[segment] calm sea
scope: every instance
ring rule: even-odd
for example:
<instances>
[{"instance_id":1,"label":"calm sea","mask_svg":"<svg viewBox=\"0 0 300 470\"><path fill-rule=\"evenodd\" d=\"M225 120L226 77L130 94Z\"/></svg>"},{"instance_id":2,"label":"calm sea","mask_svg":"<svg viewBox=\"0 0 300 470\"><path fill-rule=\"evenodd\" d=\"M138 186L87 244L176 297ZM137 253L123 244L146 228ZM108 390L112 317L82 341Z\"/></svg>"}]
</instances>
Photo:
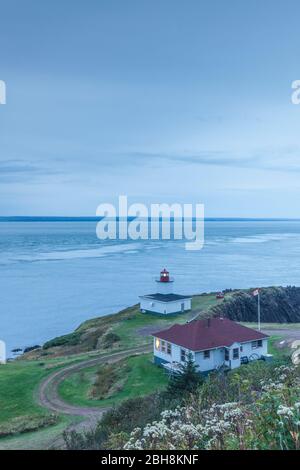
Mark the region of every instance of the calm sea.
<instances>
[{"instance_id":1,"label":"calm sea","mask_svg":"<svg viewBox=\"0 0 300 470\"><path fill-rule=\"evenodd\" d=\"M229 288L277 285L300 285L300 221L246 221L214 220L205 223L205 247L200 251L185 251L183 241L148 241L104 242L96 239L96 221L52 221L0 222L0 338L7 342L8 349L29 346L71 331L86 319L115 312L138 301L138 295L155 292L154 279L162 267L167 267L175 278L174 290L179 293L190 294Z\"/></svg>"}]
</instances>

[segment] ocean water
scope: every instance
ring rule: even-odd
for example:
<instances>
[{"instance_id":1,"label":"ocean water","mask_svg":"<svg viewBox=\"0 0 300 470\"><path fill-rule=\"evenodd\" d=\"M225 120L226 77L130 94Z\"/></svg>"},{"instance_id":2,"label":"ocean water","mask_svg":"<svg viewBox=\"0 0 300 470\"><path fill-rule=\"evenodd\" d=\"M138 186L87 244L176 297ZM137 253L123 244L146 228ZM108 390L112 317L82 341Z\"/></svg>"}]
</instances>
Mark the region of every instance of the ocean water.
<instances>
[{"instance_id":1,"label":"ocean water","mask_svg":"<svg viewBox=\"0 0 300 470\"><path fill-rule=\"evenodd\" d=\"M7 342L8 352L13 348L40 344L55 336L68 333L86 319L111 313L138 302L138 295L155 292L155 278L163 267L168 268L175 279L174 291L178 293L191 294L225 289L275 285L300 285L300 221L251 221L215 220L205 222L205 245L201 251L185 251L184 241L100 241L96 236L96 221L46 221L0 222L0 338Z\"/></svg>"}]
</instances>

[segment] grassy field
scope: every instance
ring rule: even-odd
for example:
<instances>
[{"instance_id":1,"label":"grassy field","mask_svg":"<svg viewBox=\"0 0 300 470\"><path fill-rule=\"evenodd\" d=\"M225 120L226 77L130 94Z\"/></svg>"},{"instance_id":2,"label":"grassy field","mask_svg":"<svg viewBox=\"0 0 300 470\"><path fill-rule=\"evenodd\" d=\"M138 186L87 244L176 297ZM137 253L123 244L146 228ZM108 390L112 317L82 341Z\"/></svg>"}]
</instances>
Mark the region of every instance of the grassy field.
<instances>
[{"instance_id":1,"label":"grassy field","mask_svg":"<svg viewBox=\"0 0 300 470\"><path fill-rule=\"evenodd\" d=\"M75 373L59 385L59 395L66 401L73 404L81 406L108 406L118 403L122 400L152 393L152 392L163 389L167 383L167 376L163 369L160 369L151 362L152 354L146 354L138 356L133 356L112 365L109 374L116 374L116 382L111 388L104 383L101 384L101 390L107 388L106 398L99 400L91 398L91 390L93 389L98 371L103 381L111 379L105 372L102 376L100 367L93 367L85 370L84 372Z\"/></svg>"},{"instance_id":2,"label":"grassy field","mask_svg":"<svg viewBox=\"0 0 300 470\"><path fill-rule=\"evenodd\" d=\"M52 426L34 431L0 439L0 450L12 450L16 449L21 450L42 450L46 449L54 444L56 440L60 440L63 432L67 426L74 422L79 420L72 417L63 416L59 419L58 423Z\"/></svg>"},{"instance_id":3,"label":"grassy field","mask_svg":"<svg viewBox=\"0 0 300 470\"><path fill-rule=\"evenodd\" d=\"M32 415L40 415L45 414L45 410L36 404L35 397L38 383L49 373L45 366L35 362L20 361L16 361L0 367L0 393L1 397L0 416L0 423L6 422L13 418L18 417Z\"/></svg>"},{"instance_id":4,"label":"grassy field","mask_svg":"<svg viewBox=\"0 0 300 470\"><path fill-rule=\"evenodd\" d=\"M273 354L274 358L278 358L279 359L285 357L291 356L291 349L287 346L282 347L278 347L278 343L282 340L282 337L278 336L272 336L269 338L268 345L268 353Z\"/></svg>"}]
</instances>

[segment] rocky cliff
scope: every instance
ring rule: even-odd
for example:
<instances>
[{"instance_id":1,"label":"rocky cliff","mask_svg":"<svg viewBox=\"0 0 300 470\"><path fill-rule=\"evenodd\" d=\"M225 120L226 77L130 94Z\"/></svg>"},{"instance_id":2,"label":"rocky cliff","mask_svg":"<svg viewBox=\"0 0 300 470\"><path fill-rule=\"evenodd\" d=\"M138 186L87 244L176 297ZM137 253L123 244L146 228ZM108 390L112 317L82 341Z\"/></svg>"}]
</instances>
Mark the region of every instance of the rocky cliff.
<instances>
[{"instance_id":1,"label":"rocky cliff","mask_svg":"<svg viewBox=\"0 0 300 470\"><path fill-rule=\"evenodd\" d=\"M300 287L292 287L270 287L261 289L261 322L269 323L293 323L300 322ZM222 315L236 321L251 322L257 321L257 297L252 296L252 291L236 291L225 297L224 301L218 305L211 308L210 312L214 316L218 316Z\"/></svg>"}]
</instances>

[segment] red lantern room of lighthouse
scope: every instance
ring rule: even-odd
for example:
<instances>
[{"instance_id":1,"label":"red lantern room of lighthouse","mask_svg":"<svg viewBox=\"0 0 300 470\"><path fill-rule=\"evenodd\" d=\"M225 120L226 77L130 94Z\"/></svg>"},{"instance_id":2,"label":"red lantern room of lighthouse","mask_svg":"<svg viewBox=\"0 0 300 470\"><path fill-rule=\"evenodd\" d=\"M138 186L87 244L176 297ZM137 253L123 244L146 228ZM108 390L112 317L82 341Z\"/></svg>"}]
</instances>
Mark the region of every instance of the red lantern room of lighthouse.
<instances>
[{"instance_id":1,"label":"red lantern room of lighthouse","mask_svg":"<svg viewBox=\"0 0 300 470\"><path fill-rule=\"evenodd\" d=\"M173 292L173 284L174 280L170 277L169 272L165 269L163 269L160 274L160 278L156 279L157 287L157 293L164 294L169 294Z\"/></svg>"}]
</instances>

